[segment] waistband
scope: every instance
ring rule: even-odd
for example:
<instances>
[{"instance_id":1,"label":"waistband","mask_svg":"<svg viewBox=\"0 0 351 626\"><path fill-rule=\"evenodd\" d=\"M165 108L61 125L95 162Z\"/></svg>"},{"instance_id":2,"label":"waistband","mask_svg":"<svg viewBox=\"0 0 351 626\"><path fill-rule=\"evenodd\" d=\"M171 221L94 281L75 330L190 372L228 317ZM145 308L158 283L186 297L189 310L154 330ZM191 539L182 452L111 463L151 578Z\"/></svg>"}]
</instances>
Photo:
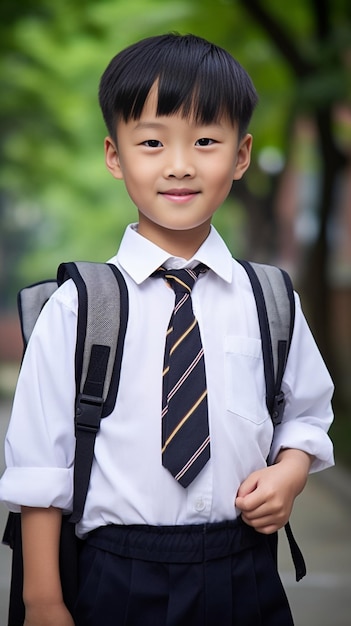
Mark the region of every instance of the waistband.
<instances>
[{"instance_id":1,"label":"waistband","mask_svg":"<svg viewBox=\"0 0 351 626\"><path fill-rule=\"evenodd\" d=\"M144 560L153 562L176 563L194 563L221 558L238 553L255 545L260 541L264 540L264 535L260 535L239 518L235 520L208 524L165 526L135 525L109 525L100 527L90 533L87 538L87 544L119 556Z\"/></svg>"}]
</instances>

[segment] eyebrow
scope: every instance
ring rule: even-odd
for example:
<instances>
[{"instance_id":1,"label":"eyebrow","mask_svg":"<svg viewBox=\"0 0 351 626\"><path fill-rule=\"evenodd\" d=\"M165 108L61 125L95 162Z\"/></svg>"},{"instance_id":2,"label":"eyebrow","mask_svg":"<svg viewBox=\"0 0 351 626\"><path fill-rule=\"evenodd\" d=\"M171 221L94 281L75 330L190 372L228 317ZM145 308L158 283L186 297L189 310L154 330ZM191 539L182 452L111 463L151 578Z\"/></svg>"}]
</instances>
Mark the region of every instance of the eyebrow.
<instances>
[{"instance_id":1,"label":"eyebrow","mask_svg":"<svg viewBox=\"0 0 351 626\"><path fill-rule=\"evenodd\" d=\"M167 127L167 124L160 122L147 121L143 122L142 121L138 121L134 128L136 130L141 130L156 129L154 130L165 128ZM223 128L222 124L219 122L211 122L206 124L200 123L194 123L195 128L197 126L205 128L206 127L217 127L221 129Z\"/></svg>"},{"instance_id":2,"label":"eyebrow","mask_svg":"<svg viewBox=\"0 0 351 626\"><path fill-rule=\"evenodd\" d=\"M136 131L137 130L150 129L154 129L165 128L166 126L167 125L160 122L143 122L139 121L135 126Z\"/></svg>"}]
</instances>

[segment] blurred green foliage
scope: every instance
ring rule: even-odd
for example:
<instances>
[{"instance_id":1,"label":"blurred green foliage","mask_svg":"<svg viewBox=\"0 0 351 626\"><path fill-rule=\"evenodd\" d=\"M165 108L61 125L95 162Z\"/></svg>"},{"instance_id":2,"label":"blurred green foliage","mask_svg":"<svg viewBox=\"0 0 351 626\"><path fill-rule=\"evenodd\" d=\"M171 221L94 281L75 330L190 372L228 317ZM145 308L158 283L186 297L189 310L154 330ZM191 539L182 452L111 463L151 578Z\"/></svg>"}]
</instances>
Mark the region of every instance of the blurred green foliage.
<instances>
[{"instance_id":1,"label":"blurred green foliage","mask_svg":"<svg viewBox=\"0 0 351 626\"><path fill-rule=\"evenodd\" d=\"M51 275L60 261L75 258L103 260L114 254L125 225L136 218L136 212L121 184L108 175L103 161L103 140L105 131L97 103L97 91L100 75L113 55L127 45L142 37L169 31L192 32L210 39L230 50L249 71L261 97L261 102L252 124L254 143L253 165L246 178L247 186L256 197L269 193L271 181L257 166L258 153L265 147L274 147L284 155L288 152L289 124L298 109L312 107L315 100L344 97L349 85L343 64L334 62L350 43L350 28L344 17L349 13L348 0L336 0L332 4L333 35L322 44L315 36L317 3L297 0L287 6L276 0L268 0L263 4L287 35L286 42L293 40L300 56L309 64L318 63L318 71L304 77L298 91L293 73L264 24L253 18L247 8L261 3L235 0L72 0L3 0L0 9L0 142L0 287L3 305L12 303L19 285ZM216 223L235 254L242 254L245 229L245 207L241 201L231 198L216 218Z\"/></svg>"},{"instance_id":2,"label":"blurred green foliage","mask_svg":"<svg viewBox=\"0 0 351 626\"><path fill-rule=\"evenodd\" d=\"M112 56L125 46L142 37L170 30L188 31L187 24L199 10L197 3L152 1L115 1L92 2L81 0L62 0L56 4L46 0L6 2L1 5L1 31L0 88L2 95L0 107L1 153L0 185L1 193L1 285L4 298L12 298L20 283L42 278L55 271L58 262L72 257L103 260L114 253L125 224L136 218L136 213L121 184L116 183L106 172L103 160L103 139L105 131L97 103L97 91L100 75Z\"/></svg>"}]
</instances>

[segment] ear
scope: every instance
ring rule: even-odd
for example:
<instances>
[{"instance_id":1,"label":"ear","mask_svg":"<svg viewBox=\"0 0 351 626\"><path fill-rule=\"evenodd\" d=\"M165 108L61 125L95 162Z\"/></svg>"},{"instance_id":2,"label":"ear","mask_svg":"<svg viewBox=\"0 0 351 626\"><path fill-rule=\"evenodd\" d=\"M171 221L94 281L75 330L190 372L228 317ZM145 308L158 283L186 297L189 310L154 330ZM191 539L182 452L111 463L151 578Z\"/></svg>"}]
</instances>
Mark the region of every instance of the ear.
<instances>
[{"instance_id":1,"label":"ear","mask_svg":"<svg viewBox=\"0 0 351 626\"><path fill-rule=\"evenodd\" d=\"M113 177L120 180L123 179L123 175L121 167L117 148L115 143L110 137L106 137L104 142L105 162L108 170L109 170Z\"/></svg>"},{"instance_id":2,"label":"ear","mask_svg":"<svg viewBox=\"0 0 351 626\"><path fill-rule=\"evenodd\" d=\"M236 162L233 180L237 180L241 179L243 175L250 165L252 144L252 135L247 134L240 140L239 144L236 157Z\"/></svg>"}]
</instances>

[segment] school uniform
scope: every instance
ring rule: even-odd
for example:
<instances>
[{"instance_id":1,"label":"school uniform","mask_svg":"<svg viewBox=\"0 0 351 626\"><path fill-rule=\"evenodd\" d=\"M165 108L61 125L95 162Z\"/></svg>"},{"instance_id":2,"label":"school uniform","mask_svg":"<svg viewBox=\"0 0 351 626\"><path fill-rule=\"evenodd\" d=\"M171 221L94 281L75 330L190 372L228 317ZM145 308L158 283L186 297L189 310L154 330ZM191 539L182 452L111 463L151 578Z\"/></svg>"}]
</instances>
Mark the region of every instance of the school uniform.
<instances>
[{"instance_id":1,"label":"school uniform","mask_svg":"<svg viewBox=\"0 0 351 626\"><path fill-rule=\"evenodd\" d=\"M191 624L289 625L286 603L267 538L243 524L234 505L237 489L250 473L265 466L268 455L272 462L281 448L299 448L315 457L310 471L317 471L333 465L332 445L327 433L332 420L331 399L333 385L303 315L296 294L296 319L289 357L283 381L286 403L283 422L274 432L265 401L265 388L260 335L255 302L246 272L234 259L214 228L191 261L174 258L138 234L135 226L129 226L113 260L125 276L129 298L129 314L117 401L113 413L102 421L95 445L95 458L83 518L77 526L77 535L89 538L82 556L82 592L79 604L82 625L155 624L168 626L182 624L186 617ZM0 484L0 498L14 511L22 505L71 509L74 448L74 357L76 337L77 294L74 285L68 281L56 292L45 307L30 340L19 379L6 442L6 469ZM192 293L193 310L198 321L205 355L212 456L199 475L185 490L161 464L161 416L162 370L166 332L175 297L164 281L148 278L161 265L174 268L193 267L202 262L210 269L199 277Z\"/></svg>"}]
</instances>

